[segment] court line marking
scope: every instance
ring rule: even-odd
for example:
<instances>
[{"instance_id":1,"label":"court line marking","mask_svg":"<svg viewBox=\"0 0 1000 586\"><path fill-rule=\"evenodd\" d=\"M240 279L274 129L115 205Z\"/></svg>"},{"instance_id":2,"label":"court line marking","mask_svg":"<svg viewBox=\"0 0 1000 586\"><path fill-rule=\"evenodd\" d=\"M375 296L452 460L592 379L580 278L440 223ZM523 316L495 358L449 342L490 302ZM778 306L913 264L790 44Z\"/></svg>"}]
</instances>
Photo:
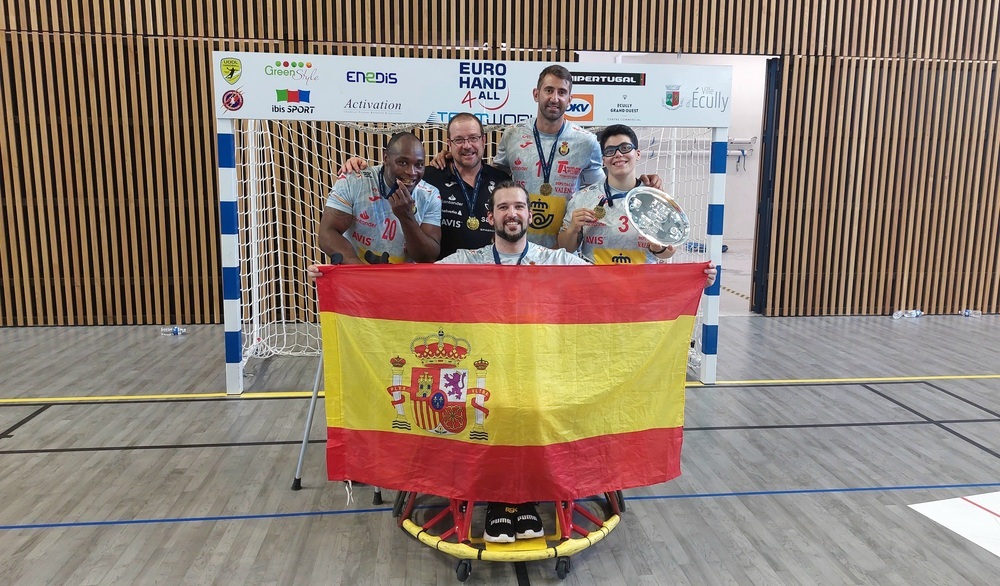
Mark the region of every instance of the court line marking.
<instances>
[{"instance_id":1,"label":"court line marking","mask_svg":"<svg viewBox=\"0 0 1000 586\"><path fill-rule=\"evenodd\" d=\"M160 444L138 445L88 446L79 447L0 449L0 455L59 454L97 452L118 452L166 450L261 447L301 445L302 439L290 439L288 440L266 440L235 442L210 442L191 444ZM1000 424L1000 418L984 418L978 419L944 420L916 420L869 422L851 422L816 424L733 425L729 426L696 426L683 428L685 433L739 431L764 431L793 429L798 430L887 427L892 426L903 426L983 424ZM311 438L308 443L319 445L328 442L325 438ZM11 439L15 436L0 435L0 439ZM322 435L318 433L312 435Z\"/></svg>"},{"instance_id":2,"label":"court line marking","mask_svg":"<svg viewBox=\"0 0 1000 586\"><path fill-rule=\"evenodd\" d=\"M924 385L948 396L963 402L995 417L1000 417L1000 412L995 411L979 404L972 400L940 387L929 382L925 382Z\"/></svg>"},{"instance_id":3,"label":"court line marking","mask_svg":"<svg viewBox=\"0 0 1000 586\"><path fill-rule=\"evenodd\" d=\"M11 434L19 428L23 426L42 413L50 408L52 405L43 405L36 409L30 414L19 421L7 429L0 432L0 439L9 439L13 437Z\"/></svg>"},{"instance_id":4,"label":"court line marking","mask_svg":"<svg viewBox=\"0 0 1000 586\"><path fill-rule=\"evenodd\" d=\"M1000 374L978 374L974 375L940 375L918 376L872 377L837 378L793 379L774 379L717 381L714 385L703 383L699 381L686 381L686 387L703 387L707 388L718 387L741 386L790 385L833 384L857 384L866 383L870 384L885 383L922 382L941 380L993 380L1000 379Z\"/></svg>"},{"instance_id":5,"label":"court line marking","mask_svg":"<svg viewBox=\"0 0 1000 586\"><path fill-rule=\"evenodd\" d=\"M0 405L18 405L80 403L89 403L139 401L215 400L256 399L298 399L311 397L312 391L288 391L284 392L249 392L238 395L230 395L224 392L206 393L117 395L0 398ZM688 381L684 384L686 388L704 388L755 387L772 385L789 386L799 386L823 384L860 384L897 383L960 380L1000 380L1000 374L979 374L975 375L939 375L917 376L832 378L796 379L759 379L718 381L714 384L706 384L699 381ZM319 397L324 398L326 393L320 392Z\"/></svg>"},{"instance_id":6,"label":"court line marking","mask_svg":"<svg viewBox=\"0 0 1000 586\"><path fill-rule=\"evenodd\" d=\"M960 439L986 453L1000 460L1000 452L995 451L984 445L943 424L935 423L935 426L944 431L951 434ZM920 411L868 385L861 386L872 393L929 422L934 420Z\"/></svg>"},{"instance_id":7,"label":"court line marking","mask_svg":"<svg viewBox=\"0 0 1000 586\"><path fill-rule=\"evenodd\" d=\"M966 502L973 505L992 515L996 517L1000 518L1000 513L995 512L990 509L985 507L982 505L971 500L967 497L960 497L962 501Z\"/></svg>"},{"instance_id":8,"label":"court line marking","mask_svg":"<svg viewBox=\"0 0 1000 586\"><path fill-rule=\"evenodd\" d=\"M168 523L207 522L330 516L353 514L392 512L392 507L380 507L376 508L348 509L332 511L309 511L282 513L270 513L218 516L184 517L172 518L99 521L88 521L0 525L0 531L9 531L31 529L71 528L82 527L140 525ZM936 485L900 485L894 486L772 490L664 495L649 495L627 496L625 501L666 500L771 496L876 492L891 492L921 490L938 490L991 488L1000 487L1000 481L989 483L975 483Z\"/></svg>"}]
</instances>

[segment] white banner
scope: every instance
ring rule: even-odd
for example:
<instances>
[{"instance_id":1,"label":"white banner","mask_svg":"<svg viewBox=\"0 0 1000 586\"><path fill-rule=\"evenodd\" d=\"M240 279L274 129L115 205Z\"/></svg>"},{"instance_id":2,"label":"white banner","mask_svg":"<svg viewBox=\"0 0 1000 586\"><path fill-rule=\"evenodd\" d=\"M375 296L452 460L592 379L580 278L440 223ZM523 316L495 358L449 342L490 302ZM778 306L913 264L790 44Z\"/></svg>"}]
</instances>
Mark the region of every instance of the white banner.
<instances>
[{"instance_id":1,"label":"white banner","mask_svg":"<svg viewBox=\"0 0 1000 586\"><path fill-rule=\"evenodd\" d=\"M539 73L550 63L514 61L480 61L223 52L213 52L213 70L217 118L311 120L409 123L446 122L457 112L472 112L488 125L509 125L536 115L537 106L532 97ZM573 99L565 118L589 127L621 123L637 126L729 127L732 99L732 72L729 66L684 66L680 65L560 63L574 75Z\"/></svg>"}]
</instances>

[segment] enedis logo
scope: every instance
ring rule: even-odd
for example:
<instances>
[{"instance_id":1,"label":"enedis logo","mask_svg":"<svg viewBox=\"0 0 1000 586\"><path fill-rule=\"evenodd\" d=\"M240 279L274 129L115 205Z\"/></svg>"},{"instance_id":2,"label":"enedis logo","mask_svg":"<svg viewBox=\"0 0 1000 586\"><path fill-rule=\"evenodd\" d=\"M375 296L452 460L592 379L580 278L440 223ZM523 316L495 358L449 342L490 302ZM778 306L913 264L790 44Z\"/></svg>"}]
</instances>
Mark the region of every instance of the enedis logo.
<instances>
[{"instance_id":1,"label":"enedis logo","mask_svg":"<svg viewBox=\"0 0 1000 586\"><path fill-rule=\"evenodd\" d=\"M350 83L363 83L386 84L398 84L397 74L394 72L374 72L348 71L346 74L346 81Z\"/></svg>"},{"instance_id":2,"label":"enedis logo","mask_svg":"<svg viewBox=\"0 0 1000 586\"><path fill-rule=\"evenodd\" d=\"M567 120L578 122L588 122L594 120L594 95L590 94L574 94L571 102L564 115Z\"/></svg>"},{"instance_id":3,"label":"enedis logo","mask_svg":"<svg viewBox=\"0 0 1000 586\"><path fill-rule=\"evenodd\" d=\"M319 79L318 72L311 62L290 60L284 60L280 61L275 61L274 65L266 65L264 69L266 76L283 77L298 81L304 81L306 85Z\"/></svg>"}]
</instances>

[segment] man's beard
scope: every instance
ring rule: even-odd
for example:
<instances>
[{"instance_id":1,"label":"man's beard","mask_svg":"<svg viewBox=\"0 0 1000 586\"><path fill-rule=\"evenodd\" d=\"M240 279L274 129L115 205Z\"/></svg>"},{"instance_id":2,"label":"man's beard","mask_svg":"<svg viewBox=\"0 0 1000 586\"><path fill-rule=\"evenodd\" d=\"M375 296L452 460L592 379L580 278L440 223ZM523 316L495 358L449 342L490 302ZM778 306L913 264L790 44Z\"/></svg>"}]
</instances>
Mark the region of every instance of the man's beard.
<instances>
[{"instance_id":1,"label":"man's beard","mask_svg":"<svg viewBox=\"0 0 1000 586\"><path fill-rule=\"evenodd\" d=\"M547 120L551 122L555 122L561 119L566 112L563 110L559 111L558 115L553 116L553 115L547 108L543 108L541 112L541 116Z\"/></svg>"},{"instance_id":2,"label":"man's beard","mask_svg":"<svg viewBox=\"0 0 1000 586\"><path fill-rule=\"evenodd\" d=\"M526 229L522 223L519 231L513 234L507 233L504 226L502 225L495 229L497 236L511 243L517 243L526 233Z\"/></svg>"}]
</instances>

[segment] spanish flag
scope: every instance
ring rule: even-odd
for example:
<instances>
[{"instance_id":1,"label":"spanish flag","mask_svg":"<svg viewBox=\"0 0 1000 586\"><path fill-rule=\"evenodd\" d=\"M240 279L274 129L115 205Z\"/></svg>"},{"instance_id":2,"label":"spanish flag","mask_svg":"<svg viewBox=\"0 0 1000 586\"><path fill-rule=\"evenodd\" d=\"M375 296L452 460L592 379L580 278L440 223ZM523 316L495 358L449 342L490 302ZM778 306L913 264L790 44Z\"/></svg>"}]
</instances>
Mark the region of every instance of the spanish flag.
<instances>
[{"instance_id":1,"label":"spanish flag","mask_svg":"<svg viewBox=\"0 0 1000 586\"><path fill-rule=\"evenodd\" d=\"M354 480L381 487L477 501L517 502L576 499L604 492L665 482L680 474L687 351L705 278L703 264L600 266L395 265L326 267L317 282L322 327L328 436L327 459L329 480Z\"/></svg>"}]
</instances>

